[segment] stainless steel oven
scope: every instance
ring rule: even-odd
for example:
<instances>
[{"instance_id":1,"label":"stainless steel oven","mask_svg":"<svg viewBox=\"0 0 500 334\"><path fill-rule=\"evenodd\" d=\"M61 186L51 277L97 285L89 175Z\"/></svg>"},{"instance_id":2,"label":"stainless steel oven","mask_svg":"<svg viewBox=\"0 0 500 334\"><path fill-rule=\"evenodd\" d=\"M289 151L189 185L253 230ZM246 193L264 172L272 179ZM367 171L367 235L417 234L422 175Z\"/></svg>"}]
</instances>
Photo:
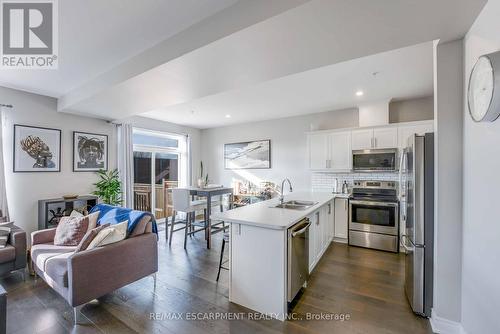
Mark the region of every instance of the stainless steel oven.
<instances>
[{"instance_id":1,"label":"stainless steel oven","mask_svg":"<svg viewBox=\"0 0 500 334\"><path fill-rule=\"evenodd\" d=\"M396 182L390 181L355 181L354 184L352 198L349 203L349 244L364 247L398 252L399 246L399 205L397 197L397 189Z\"/></svg>"},{"instance_id":2,"label":"stainless steel oven","mask_svg":"<svg viewBox=\"0 0 500 334\"><path fill-rule=\"evenodd\" d=\"M352 152L353 170L359 172L375 172L380 171L389 172L397 170L397 154L398 150L395 148L393 149L381 149L359 150L353 150Z\"/></svg>"}]
</instances>

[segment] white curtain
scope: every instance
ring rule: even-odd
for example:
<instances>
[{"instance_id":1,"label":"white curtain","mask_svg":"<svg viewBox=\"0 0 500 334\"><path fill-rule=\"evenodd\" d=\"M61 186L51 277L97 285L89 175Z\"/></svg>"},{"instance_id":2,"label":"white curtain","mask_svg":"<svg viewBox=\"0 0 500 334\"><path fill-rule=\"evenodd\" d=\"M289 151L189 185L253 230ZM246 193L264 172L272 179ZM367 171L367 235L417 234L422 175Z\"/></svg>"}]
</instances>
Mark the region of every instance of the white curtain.
<instances>
[{"instance_id":1,"label":"white curtain","mask_svg":"<svg viewBox=\"0 0 500 334\"><path fill-rule=\"evenodd\" d=\"M131 124L121 124L117 126L118 162L118 170L122 184L123 198L123 205L128 208L133 208L133 204L134 200L133 195L133 181L134 175L133 152L133 128Z\"/></svg>"},{"instance_id":2,"label":"white curtain","mask_svg":"<svg viewBox=\"0 0 500 334\"><path fill-rule=\"evenodd\" d=\"M2 215L9 220L9 213L7 199L6 191L5 174L5 170L3 150L4 137L3 136L4 112L4 108L0 106L0 210L2 211Z\"/></svg>"}]
</instances>

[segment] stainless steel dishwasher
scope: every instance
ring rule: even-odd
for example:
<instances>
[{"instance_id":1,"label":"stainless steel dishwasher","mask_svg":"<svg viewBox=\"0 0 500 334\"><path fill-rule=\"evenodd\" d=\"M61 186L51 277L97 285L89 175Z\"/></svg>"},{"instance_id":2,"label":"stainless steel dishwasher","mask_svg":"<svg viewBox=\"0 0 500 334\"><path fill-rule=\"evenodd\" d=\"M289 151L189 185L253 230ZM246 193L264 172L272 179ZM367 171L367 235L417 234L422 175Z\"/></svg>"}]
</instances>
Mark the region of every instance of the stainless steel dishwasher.
<instances>
[{"instance_id":1,"label":"stainless steel dishwasher","mask_svg":"<svg viewBox=\"0 0 500 334\"><path fill-rule=\"evenodd\" d=\"M287 278L288 287L287 292L287 301L291 302L300 290L307 282L309 275L309 230L310 222L308 218L304 218L293 226L288 229L288 243Z\"/></svg>"}]
</instances>

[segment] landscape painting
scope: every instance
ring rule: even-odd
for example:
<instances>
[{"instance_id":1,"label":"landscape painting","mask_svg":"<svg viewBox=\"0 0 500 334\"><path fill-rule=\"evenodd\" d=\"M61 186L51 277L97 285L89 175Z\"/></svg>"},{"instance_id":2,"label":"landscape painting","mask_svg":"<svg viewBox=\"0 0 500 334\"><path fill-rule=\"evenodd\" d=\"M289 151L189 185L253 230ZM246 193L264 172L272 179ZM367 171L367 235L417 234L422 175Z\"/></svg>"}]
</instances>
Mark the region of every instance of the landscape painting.
<instances>
[{"instance_id":1,"label":"landscape painting","mask_svg":"<svg viewBox=\"0 0 500 334\"><path fill-rule=\"evenodd\" d=\"M247 142L224 144L224 159L226 169L267 169L271 168L271 147L270 140L263 140L259 141L251 141Z\"/></svg>"}]
</instances>

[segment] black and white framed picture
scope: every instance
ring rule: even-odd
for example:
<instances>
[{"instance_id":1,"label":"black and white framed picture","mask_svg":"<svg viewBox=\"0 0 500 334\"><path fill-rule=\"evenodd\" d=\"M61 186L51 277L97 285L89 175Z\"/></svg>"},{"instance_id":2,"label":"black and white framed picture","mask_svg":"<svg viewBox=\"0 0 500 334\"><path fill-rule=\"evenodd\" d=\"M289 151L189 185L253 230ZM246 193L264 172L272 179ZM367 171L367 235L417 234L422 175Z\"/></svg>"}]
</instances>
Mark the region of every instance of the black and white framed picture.
<instances>
[{"instance_id":1,"label":"black and white framed picture","mask_svg":"<svg viewBox=\"0 0 500 334\"><path fill-rule=\"evenodd\" d=\"M13 169L14 172L60 172L61 160L61 130L57 129L46 128L16 124L14 126L14 143L13 152L14 156Z\"/></svg>"},{"instance_id":2,"label":"black and white framed picture","mask_svg":"<svg viewBox=\"0 0 500 334\"><path fill-rule=\"evenodd\" d=\"M73 171L76 172L97 171L101 169L108 170L108 135L88 133L73 131Z\"/></svg>"},{"instance_id":3,"label":"black and white framed picture","mask_svg":"<svg viewBox=\"0 0 500 334\"><path fill-rule=\"evenodd\" d=\"M235 143L224 144L224 161L226 169L267 169L271 168L271 140L261 140L259 141L254 141Z\"/></svg>"}]
</instances>

